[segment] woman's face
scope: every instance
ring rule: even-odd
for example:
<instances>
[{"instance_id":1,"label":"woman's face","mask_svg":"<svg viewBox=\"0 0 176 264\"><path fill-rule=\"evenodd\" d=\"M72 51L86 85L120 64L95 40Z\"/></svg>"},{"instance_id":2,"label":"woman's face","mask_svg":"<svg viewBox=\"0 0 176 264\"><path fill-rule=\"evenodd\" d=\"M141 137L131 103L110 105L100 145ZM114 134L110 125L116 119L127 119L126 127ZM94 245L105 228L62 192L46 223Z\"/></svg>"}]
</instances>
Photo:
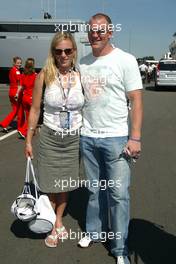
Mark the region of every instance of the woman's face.
<instances>
[{"instance_id":1,"label":"woman's face","mask_svg":"<svg viewBox=\"0 0 176 264\"><path fill-rule=\"evenodd\" d=\"M63 40L56 45L54 50L54 54L57 64L58 68L65 69L67 69L71 67L75 52L73 48L73 44L72 44L71 40L67 39L65 40Z\"/></svg>"},{"instance_id":2,"label":"woman's face","mask_svg":"<svg viewBox=\"0 0 176 264\"><path fill-rule=\"evenodd\" d=\"M18 58L14 64L14 66L18 69L20 69L22 64L22 61L19 59Z\"/></svg>"}]
</instances>

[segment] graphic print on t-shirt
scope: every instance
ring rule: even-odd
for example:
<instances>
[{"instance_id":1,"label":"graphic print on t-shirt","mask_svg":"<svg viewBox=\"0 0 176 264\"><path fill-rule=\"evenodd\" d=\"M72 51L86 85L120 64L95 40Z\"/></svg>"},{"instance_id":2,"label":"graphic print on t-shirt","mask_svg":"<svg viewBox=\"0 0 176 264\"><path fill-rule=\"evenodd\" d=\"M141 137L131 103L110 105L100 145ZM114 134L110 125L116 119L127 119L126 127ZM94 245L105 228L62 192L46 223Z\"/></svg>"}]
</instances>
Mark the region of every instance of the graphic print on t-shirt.
<instances>
[{"instance_id":1,"label":"graphic print on t-shirt","mask_svg":"<svg viewBox=\"0 0 176 264\"><path fill-rule=\"evenodd\" d=\"M84 85L85 95L86 101L92 104L95 104L95 106L97 102L103 106L107 105L108 101L109 94L105 93L105 90L108 84L112 74L112 72L109 67L103 66L100 70L100 67L98 66L91 66L93 67L89 67L87 71L84 72L84 76L82 77L82 81Z\"/></svg>"}]
</instances>

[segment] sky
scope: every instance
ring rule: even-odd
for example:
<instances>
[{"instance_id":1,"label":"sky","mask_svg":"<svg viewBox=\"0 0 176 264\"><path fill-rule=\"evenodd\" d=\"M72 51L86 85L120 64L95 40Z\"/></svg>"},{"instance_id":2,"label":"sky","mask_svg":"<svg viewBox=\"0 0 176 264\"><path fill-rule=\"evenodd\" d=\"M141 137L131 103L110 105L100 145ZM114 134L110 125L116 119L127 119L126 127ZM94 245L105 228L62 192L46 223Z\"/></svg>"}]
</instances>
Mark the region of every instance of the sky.
<instances>
[{"instance_id":1,"label":"sky","mask_svg":"<svg viewBox=\"0 0 176 264\"><path fill-rule=\"evenodd\" d=\"M175 13L176 7L176 0L0 0L0 21L9 20L36 19L43 19L43 11L47 11L54 17L61 19L67 18L68 19L80 19L86 21L94 14L98 12L104 12L110 16L114 25L121 24L121 31L114 33L113 41L115 45L124 50L131 53L137 57L152 56L159 60L165 53L169 51L169 45L174 40L173 35L176 30L176 17Z\"/></svg>"}]
</instances>

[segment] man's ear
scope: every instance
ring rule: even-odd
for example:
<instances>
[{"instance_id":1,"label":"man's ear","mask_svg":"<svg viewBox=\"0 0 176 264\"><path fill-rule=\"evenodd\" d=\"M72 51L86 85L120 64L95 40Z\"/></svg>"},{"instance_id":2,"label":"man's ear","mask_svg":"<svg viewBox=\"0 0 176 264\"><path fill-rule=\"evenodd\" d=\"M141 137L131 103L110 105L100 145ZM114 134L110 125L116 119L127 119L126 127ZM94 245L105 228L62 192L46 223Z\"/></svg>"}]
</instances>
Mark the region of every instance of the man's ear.
<instances>
[{"instance_id":1,"label":"man's ear","mask_svg":"<svg viewBox=\"0 0 176 264\"><path fill-rule=\"evenodd\" d=\"M108 32L108 39L111 39L112 37L113 32L112 34L112 32Z\"/></svg>"}]
</instances>

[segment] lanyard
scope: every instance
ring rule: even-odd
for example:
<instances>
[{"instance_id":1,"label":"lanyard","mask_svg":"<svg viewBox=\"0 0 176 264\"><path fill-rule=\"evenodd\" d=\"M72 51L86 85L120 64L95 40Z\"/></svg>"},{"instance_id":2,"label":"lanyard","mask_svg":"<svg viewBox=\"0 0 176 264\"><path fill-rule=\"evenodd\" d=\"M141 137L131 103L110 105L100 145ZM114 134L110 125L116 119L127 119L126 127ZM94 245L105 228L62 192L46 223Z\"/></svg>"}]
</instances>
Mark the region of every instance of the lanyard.
<instances>
[{"instance_id":1,"label":"lanyard","mask_svg":"<svg viewBox=\"0 0 176 264\"><path fill-rule=\"evenodd\" d=\"M71 81L72 71L70 71L69 74L68 87L66 88L63 87L60 74L59 75L59 82L62 95L63 104L62 108L64 109L62 110L66 110L66 106L69 95L71 88ZM67 75L66 78L68 78ZM66 94L65 92L66 90Z\"/></svg>"}]
</instances>

